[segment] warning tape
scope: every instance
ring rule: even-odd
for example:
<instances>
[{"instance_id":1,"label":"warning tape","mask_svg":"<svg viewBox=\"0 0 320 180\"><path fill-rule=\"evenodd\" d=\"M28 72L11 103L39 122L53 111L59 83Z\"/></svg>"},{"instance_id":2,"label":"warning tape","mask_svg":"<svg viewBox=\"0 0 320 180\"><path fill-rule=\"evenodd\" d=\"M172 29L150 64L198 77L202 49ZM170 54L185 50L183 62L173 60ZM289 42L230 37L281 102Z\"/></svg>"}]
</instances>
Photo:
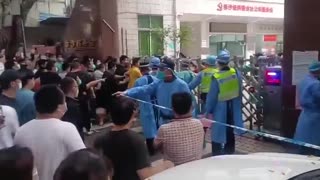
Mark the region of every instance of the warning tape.
<instances>
[{"instance_id":1,"label":"warning tape","mask_svg":"<svg viewBox=\"0 0 320 180\"><path fill-rule=\"evenodd\" d=\"M273 139L278 141L285 142L293 144L310 148L318 150L320 150L320 146L315 145L292 139L275 135L270 134L253 130L248 129L241 127L236 126L224 123L218 122L213 120L209 120L213 122L212 123L228 127L239 130L243 131L245 133L249 133L254 135L261 136L266 138ZM172 109L167 107L162 106L148 102L135 98L124 95L123 96L139 102L151 105L159 108L172 111ZM200 118L199 120L201 120Z\"/></svg>"}]
</instances>

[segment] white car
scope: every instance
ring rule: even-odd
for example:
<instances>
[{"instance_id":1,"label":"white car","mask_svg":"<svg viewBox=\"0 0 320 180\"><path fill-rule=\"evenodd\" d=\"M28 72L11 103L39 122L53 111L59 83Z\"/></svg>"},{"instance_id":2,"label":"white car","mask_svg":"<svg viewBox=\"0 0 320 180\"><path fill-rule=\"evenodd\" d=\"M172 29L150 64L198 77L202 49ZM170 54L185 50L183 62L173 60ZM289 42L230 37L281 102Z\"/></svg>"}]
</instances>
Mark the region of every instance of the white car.
<instances>
[{"instance_id":1,"label":"white car","mask_svg":"<svg viewBox=\"0 0 320 180\"><path fill-rule=\"evenodd\" d=\"M257 154L241 155L232 155L218 156L187 163L167 170L154 176L149 178L148 180L316 180L320 179L320 158L311 156L305 156L288 154L272 153L255 153Z\"/></svg>"}]
</instances>

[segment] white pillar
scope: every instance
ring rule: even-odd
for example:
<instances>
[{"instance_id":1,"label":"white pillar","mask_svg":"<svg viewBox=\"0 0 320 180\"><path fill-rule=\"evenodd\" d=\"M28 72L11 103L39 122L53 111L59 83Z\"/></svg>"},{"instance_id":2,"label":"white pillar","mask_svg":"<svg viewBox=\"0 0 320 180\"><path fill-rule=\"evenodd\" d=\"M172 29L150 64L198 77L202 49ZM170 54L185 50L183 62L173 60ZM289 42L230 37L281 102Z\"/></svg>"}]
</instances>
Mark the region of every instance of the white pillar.
<instances>
[{"instance_id":1,"label":"white pillar","mask_svg":"<svg viewBox=\"0 0 320 180\"><path fill-rule=\"evenodd\" d=\"M205 21L202 21L201 24L201 53L200 51L201 58L205 58L209 55L210 51L209 48L210 44L209 33L209 22Z\"/></svg>"},{"instance_id":2,"label":"white pillar","mask_svg":"<svg viewBox=\"0 0 320 180\"><path fill-rule=\"evenodd\" d=\"M246 58L248 58L252 55L256 53L255 51L256 47L256 35L255 31L256 27L255 24L247 24L247 28L246 43Z\"/></svg>"}]
</instances>

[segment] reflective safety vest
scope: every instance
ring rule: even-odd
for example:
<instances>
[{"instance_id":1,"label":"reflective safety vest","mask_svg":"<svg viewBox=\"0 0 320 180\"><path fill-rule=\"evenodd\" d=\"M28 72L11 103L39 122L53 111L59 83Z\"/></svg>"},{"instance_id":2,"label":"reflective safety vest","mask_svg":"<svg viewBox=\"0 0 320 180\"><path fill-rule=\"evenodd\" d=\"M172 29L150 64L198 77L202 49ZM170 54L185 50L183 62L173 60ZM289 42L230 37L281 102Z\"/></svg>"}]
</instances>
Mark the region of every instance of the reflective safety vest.
<instances>
[{"instance_id":1,"label":"reflective safety vest","mask_svg":"<svg viewBox=\"0 0 320 180\"><path fill-rule=\"evenodd\" d=\"M210 67L205 69L202 71L203 75L202 73L202 78L200 88L201 93L207 93L209 92L212 79L212 76L217 72L219 71L215 68Z\"/></svg>"},{"instance_id":2,"label":"reflective safety vest","mask_svg":"<svg viewBox=\"0 0 320 180\"><path fill-rule=\"evenodd\" d=\"M240 89L239 84L239 80L235 69L232 68L228 71L222 71L214 74L213 76L216 78L219 85L219 90L218 100L221 101L226 101L239 97L239 93Z\"/></svg>"}]
</instances>

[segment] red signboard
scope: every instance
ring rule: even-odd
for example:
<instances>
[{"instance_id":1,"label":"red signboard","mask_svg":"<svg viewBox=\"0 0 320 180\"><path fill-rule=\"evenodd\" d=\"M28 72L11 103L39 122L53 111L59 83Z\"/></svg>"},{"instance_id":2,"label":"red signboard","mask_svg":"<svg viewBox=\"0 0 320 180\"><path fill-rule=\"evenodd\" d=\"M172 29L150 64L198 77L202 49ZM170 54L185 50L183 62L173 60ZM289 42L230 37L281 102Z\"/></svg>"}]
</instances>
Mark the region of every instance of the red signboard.
<instances>
[{"instance_id":1,"label":"red signboard","mask_svg":"<svg viewBox=\"0 0 320 180\"><path fill-rule=\"evenodd\" d=\"M260 5L262 6L245 5L227 4L221 3L221 2L218 4L217 11L231 11L248 12L254 12L269 13L273 13L273 7L271 7Z\"/></svg>"},{"instance_id":2,"label":"red signboard","mask_svg":"<svg viewBox=\"0 0 320 180\"><path fill-rule=\"evenodd\" d=\"M276 42L277 40L277 35L264 35L264 42Z\"/></svg>"}]
</instances>

